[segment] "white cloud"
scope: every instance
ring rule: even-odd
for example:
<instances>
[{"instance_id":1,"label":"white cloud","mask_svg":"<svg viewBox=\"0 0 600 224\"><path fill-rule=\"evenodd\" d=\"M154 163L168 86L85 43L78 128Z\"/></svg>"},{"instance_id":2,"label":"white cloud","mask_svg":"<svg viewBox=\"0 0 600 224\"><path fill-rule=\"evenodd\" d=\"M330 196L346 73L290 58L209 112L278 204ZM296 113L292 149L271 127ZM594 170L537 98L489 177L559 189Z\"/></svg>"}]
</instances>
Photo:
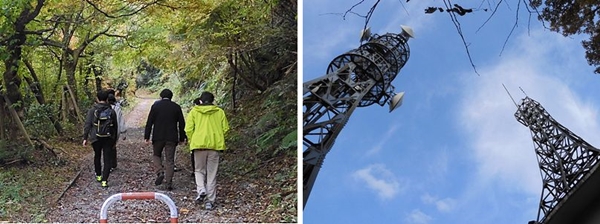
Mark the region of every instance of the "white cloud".
<instances>
[{"instance_id":1,"label":"white cloud","mask_svg":"<svg viewBox=\"0 0 600 224\"><path fill-rule=\"evenodd\" d=\"M428 204L435 205L437 210L441 212L447 213L453 211L455 208L457 203L455 199L449 198L439 199L436 197L432 196L428 194L426 194L421 197L421 199L423 203Z\"/></svg>"},{"instance_id":2,"label":"white cloud","mask_svg":"<svg viewBox=\"0 0 600 224\"><path fill-rule=\"evenodd\" d=\"M523 96L519 86L532 98L541 103L553 118L577 134L590 137L589 141L598 141L598 137L590 135L600 131L597 119L598 113L597 106L582 101L579 95L575 93L570 84L578 80L568 80L563 72L567 71L571 74L582 74L581 63L573 63L573 43L557 34L551 34L533 31L530 37L523 36L516 39L521 43L516 50L505 54L498 63L488 68L482 69L482 77L464 79L465 86L464 97L460 106L460 119L470 145L468 153L472 154L478 165L479 181L500 183L505 187L526 192L538 196L541 189L540 174L529 131L526 127L516 121L514 115L516 108L503 88L504 83L518 103ZM558 55L554 51L562 53L560 58L550 58L545 55Z\"/></svg>"},{"instance_id":3,"label":"white cloud","mask_svg":"<svg viewBox=\"0 0 600 224\"><path fill-rule=\"evenodd\" d=\"M394 135L396 130L398 129L399 125L391 125L383 137L383 138L378 141L377 141L376 145L369 150L367 151L367 155L371 155L379 152L383 147Z\"/></svg>"},{"instance_id":4,"label":"white cloud","mask_svg":"<svg viewBox=\"0 0 600 224\"><path fill-rule=\"evenodd\" d=\"M387 169L383 164L373 164L365 168L358 170L353 173L353 177L361 182L364 182L368 188L375 191L380 198L385 199L390 199L394 197L401 191L403 191L403 187L393 173Z\"/></svg>"},{"instance_id":5,"label":"white cloud","mask_svg":"<svg viewBox=\"0 0 600 224\"><path fill-rule=\"evenodd\" d=\"M433 219L432 217L417 209L413 210L407 217L407 222L413 224L426 224L430 223Z\"/></svg>"}]
</instances>

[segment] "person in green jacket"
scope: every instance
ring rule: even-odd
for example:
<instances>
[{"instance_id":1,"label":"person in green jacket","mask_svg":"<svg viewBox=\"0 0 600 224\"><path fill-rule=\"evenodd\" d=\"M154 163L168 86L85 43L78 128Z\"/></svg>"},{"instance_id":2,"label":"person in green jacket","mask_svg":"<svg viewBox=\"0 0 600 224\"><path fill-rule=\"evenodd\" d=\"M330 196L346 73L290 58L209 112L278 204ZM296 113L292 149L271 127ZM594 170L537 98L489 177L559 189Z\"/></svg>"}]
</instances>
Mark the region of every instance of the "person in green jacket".
<instances>
[{"instance_id":1,"label":"person in green jacket","mask_svg":"<svg viewBox=\"0 0 600 224\"><path fill-rule=\"evenodd\" d=\"M194 106L187 116L184 129L188 138L189 148L192 152L194 156L194 170L197 194L196 203L202 203L206 198L205 209L209 210L213 209L216 197L216 176L218 168L219 156L219 152L225 150L225 134L229 129L228 122L224 111L214 104L214 95L209 92L203 92L200 97L200 104Z\"/></svg>"}]
</instances>

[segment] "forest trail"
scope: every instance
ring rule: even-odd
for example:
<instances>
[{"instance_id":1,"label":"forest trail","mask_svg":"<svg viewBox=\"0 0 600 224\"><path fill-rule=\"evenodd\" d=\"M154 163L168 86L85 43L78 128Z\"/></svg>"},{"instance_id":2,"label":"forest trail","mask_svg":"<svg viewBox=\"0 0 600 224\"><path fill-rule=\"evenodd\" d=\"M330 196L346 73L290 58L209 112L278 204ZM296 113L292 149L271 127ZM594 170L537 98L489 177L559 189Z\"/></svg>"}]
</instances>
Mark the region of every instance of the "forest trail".
<instances>
[{"instance_id":1,"label":"forest trail","mask_svg":"<svg viewBox=\"0 0 600 224\"><path fill-rule=\"evenodd\" d=\"M179 222L207 222L211 223L220 222L261 222L257 216L256 205L261 204L260 197L247 197L257 185L253 180L247 180L222 177L233 175L224 173L231 169L220 169L225 166L236 166L221 157L219 174L217 180L217 199L214 210L209 211L204 209L202 205L193 203L196 196L194 179L192 175L189 154L184 152L185 146L177 146L175 165L181 170L173 174L173 191L161 191L154 185L155 175L151 166L152 147L144 142L143 135L145 122L151 106L158 98L150 96L138 96L135 106L125 117L128 130L125 134L126 140L120 140L117 145L118 157L118 168L111 173L108 179L109 188L102 188L95 178L93 167L93 152L91 146L82 146L82 153L88 153L80 166L80 171L74 179L72 186L65 192L63 197L47 213L46 218L48 222L89 223L98 222L101 206L107 198L114 194L132 192L158 192L169 196L176 204L179 216ZM125 222L129 223L152 222L169 222L169 209L166 204L158 200L130 200L115 202L108 210L108 222Z\"/></svg>"}]
</instances>

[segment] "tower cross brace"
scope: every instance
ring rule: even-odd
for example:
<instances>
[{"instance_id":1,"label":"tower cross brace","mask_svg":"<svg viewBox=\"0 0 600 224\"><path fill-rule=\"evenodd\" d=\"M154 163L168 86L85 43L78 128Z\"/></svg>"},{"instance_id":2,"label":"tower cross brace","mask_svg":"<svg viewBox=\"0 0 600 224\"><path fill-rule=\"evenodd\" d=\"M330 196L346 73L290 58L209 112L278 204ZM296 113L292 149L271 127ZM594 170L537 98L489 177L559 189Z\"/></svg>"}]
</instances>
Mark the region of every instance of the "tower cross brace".
<instances>
[{"instance_id":1,"label":"tower cross brace","mask_svg":"<svg viewBox=\"0 0 600 224\"><path fill-rule=\"evenodd\" d=\"M376 104L383 106L388 102L393 110L397 102L393 102L395 94L394 87L391 83L408 60L410 51L407 42L412 35L412 29L403 26L403 32L399 34L389 33L382 35L369 35L364 38L365 42L357 48L338 56L330 62L326 75L308 81L303 84L303 144L305 149L303 153L303 201L305 206L319 171L327 154L331 149L337 137L357 107L364 107Z\"/></svg>"},{"instance_id":2,"label":"tower cross brace","mask_svg":"<svg viewBox=\"0 0 600 224\"><path fill-rule=\"evenodd\" d=\"M572 132L552 118L546 110L542 107L540 103L526 96L522 101L515 114L517 121L529 128L531 133L536 155L541 173L542 181L542 190L537 217L537 223L545 223L546 219L554 213L556 208L567 199L568 195L591 175L593 170L598 166L600 158L600 151Z\"/></svg>"}]
</instances>

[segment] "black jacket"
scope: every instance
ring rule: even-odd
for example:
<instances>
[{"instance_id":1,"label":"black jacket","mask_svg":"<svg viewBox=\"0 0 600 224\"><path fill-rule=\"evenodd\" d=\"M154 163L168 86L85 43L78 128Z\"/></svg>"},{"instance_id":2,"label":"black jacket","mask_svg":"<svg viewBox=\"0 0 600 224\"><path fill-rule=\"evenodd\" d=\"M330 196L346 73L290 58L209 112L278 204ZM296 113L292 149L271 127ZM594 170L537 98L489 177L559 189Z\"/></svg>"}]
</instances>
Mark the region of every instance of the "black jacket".
<instances>
[{"instance_id":1,"label":"black jacket","mask_svg":"<svg viewBox=\"0 0 600 224\"><path fill-rule=\"evenodd\" d=\"M152 106L145 127L144 139L149 139L152 132L152 142L162 141L177 142L182 142L187 139L184 131L185 125L184 117L180 106L176 103L168 99L163 99L155 102Z\"/></svg>"},{"instance_id":2,"label":"black jacket","mask_svg":"<svg viewBox=\"0 0 600 224\"><path fill-rule=\"evenodd\" d=\"M93 143L97 141L98 140L98 136L96 134L97 131L96 128L92 128L95 120L95 117L94 112L98 109L111 108L110 104L106 103L96 103L93 107L88 110L84 126L83 140L87 140L91 143ZM114 133L111 133L111 139L116 140L117 131L119 127L118 126L118 122L116 118L117 116L114 110L111 109L112 111L110 116L116 119L112 119L114 128L113 129Z\"/></svg>"}]
</instances>

